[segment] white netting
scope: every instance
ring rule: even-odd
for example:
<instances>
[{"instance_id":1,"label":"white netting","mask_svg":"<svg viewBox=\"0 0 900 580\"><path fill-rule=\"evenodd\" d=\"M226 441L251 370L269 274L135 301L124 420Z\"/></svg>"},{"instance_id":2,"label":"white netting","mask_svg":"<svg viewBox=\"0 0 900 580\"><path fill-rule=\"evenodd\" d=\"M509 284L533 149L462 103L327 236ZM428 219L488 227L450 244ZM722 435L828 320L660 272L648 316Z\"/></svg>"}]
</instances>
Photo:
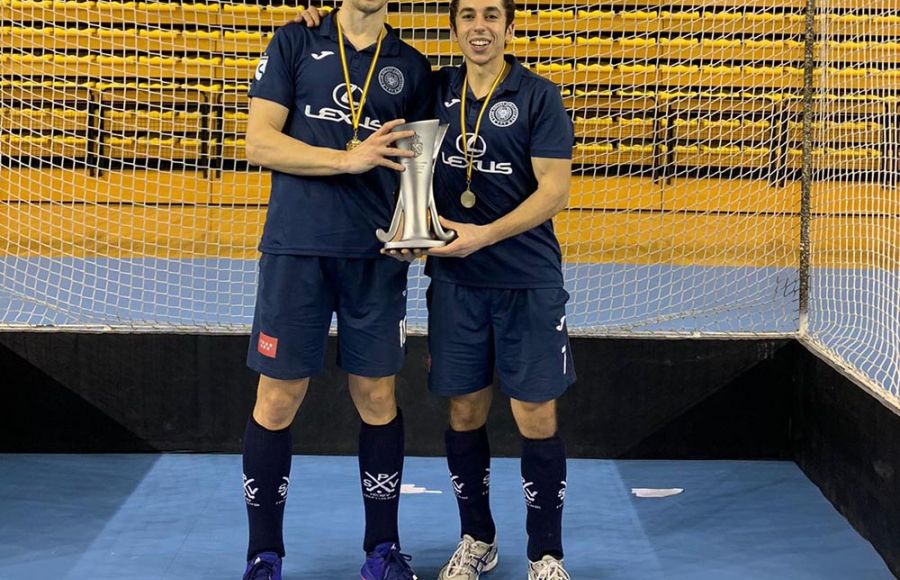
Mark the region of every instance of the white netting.
<instances>
[{"instance_id":1,"label":"white netting","mask_svg":"<svg viewBox=\"0 0 900 580\"><path fill-rule=\"evenodd\" d=\"M811 202L808 334L896 394L898 386L897 271L897 104L900 16L887 0L820 1L814 20L807 18L805 1L674 0L669 2L544 0L519 6L513 51L534 70L558 82L576 126L575 175L569 208L555 220L564 249L570 328L578 334L798 335L801 324L801 253L803 192ZM247 330L252 313L257 243L265 210L268 176L242 162L247 84L272 31L295 15L297 7L222 3L0 2L2 87L0 195L3 255L0 259L0 321L7 326L83 326L211 331ZM445 2L390 3L390 22L436 65L459 63L458 51L449 37ZM414 329L424 329L424 280L417 265L411 279L410 318ZM804 160L815 170L802 180Z\"/></svg>"},{"instance_id":2,"label":"white netting","mask_svg":"<svg viewBox=\"0 0 900 580\"><path fill-rule=\"evenodd\" d=\"M824 167L814 155L811 198L809 317L805 334L814 346L867 382L878 386L896 402L900 393L900 210L898 141L900 128L897 97L900 86L900 6L897 2L856 0L825 0L817 3L819 73L815 80L817 98L811 138L817 147L832 147L848 143L868 143L873 152L868 160L848 159L836 167Z\"/></svg>"}]
</instances>

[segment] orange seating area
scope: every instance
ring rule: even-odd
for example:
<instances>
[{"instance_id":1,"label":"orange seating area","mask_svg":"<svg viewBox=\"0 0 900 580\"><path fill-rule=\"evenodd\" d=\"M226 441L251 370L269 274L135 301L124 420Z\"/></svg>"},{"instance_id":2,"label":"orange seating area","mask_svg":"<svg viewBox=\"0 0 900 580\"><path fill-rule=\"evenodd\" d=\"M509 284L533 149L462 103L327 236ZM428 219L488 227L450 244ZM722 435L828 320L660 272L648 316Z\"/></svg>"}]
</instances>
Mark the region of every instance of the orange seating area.
<instances>
[{"instance_id":1,"label":"orange seating area","mask_svg":"<svg viewBox=\"0 0 900 580\"><path fill-rule=\"evenodd\" d=\"M611 250L591 232L598 227L626 233L626 245L642 245L635 224L646 217L622 211L709 212L707 229L726 232L740 221L757 231L776 219L790 232L799 209L799 183L804 136L802 92L807 74L822 90L811 104L822 113L808 129L813 170L848 178L839 192L823 178L813 191L824 192L815 211L847 211L835 196L850 195L859 213L900 211L886 194L897 171L898 96L900 85L900 15L895 0L870 0L860 12L858 0L834 0L829 14L816 15L813 26L829 35L813 47L813 70L805 70L805 1L751 2L732 0L606 0L589 9L568 0L546 0L523 7L516 15L516 38L509 49L533 70L559 84L578 136L573 153L576 171L569 210L559 218L559 229L571 255L601 259L640 259ZM266 204L267 177L242 163L247 116L246 85L275 28L291 19L299 7L214 3L0 0L0 159L8 160L0 166L0 200L17 203L40 201L204 205L207 217L248 211L250 231L241 233L240 252L252 251L261 205ZM390 16L390 23L437 65L458 59L457 48L444 31L448 24L443 3L413 3ZM793 263L797 242L786 238L776 260Z\"/></svg>"}]
</instances>

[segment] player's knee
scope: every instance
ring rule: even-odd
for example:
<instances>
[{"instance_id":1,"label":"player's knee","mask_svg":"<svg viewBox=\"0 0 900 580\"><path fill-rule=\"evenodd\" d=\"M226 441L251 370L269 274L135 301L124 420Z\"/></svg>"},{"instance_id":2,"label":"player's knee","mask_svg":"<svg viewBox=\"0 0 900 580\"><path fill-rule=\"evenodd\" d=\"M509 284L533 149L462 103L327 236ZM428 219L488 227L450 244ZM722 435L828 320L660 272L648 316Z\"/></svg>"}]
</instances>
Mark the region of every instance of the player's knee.
<instances>
[{"instance_id":1,"label":"player's knee","mask_svg":"<svg viewBox=\"0 0 900 580\"><path fill-rule=\"evenodd\" d=\"M257 398L253 413L254 419L265 428L272 430L282 429L290 425L305 395L309 379L304 379L300 381L276 381L264 378L261 382L257 393Z\"/></svg>"},{"instance_id":2,"label":"player's knee","mask_svg":"<svg viewBox=\"0 0 900 580\"><path fill-rule=\"evenodd\" d=\"M371 411L388 410L393 410L396 405L393 389L379 389L379 390L367 392L362 399L364 406Z\"/></svg>"},{"instance_id":3,"label":"player's knee","mask_svg":"<svg viewBox=\"0 0 900 580\"><path fill-rule=\"evenodd\" d=\"M353 398L359 413L363 421L370 424L375 425L385 424L391 421L396 414L397 407L393 385L379 385L381 386L356 391Z\"/></svg>"},{"instance_id":4,"label":"player's knee","mask_svg":"<svg viewBox=\"0 0 900 580\"><path fill-rule=\"evenodd\" d=\"M253 414L256 421L262 426L270 430L280 430L290 425L299 407L299 402L285 399L281 400L270 398L258 399Z\"/></svg>"},{"instance_id":5,"label":"player's knee","mask_svg":"<svg viewBox=\"0 0 900 580\"><path fill-rule=\"evenodd\" d=\"M478 429L486 423L488 411L488 408L480 402L462 397L454 397L450 399L449 412L449 421L451 429L455 431L470 431Z\"/></svg>"},{"instance_id":6,"label":"player's knee","mask_svg":"<svg viewBox=\"0 0 900 580\"><path fill-rule=\"evenodd\" d=\"M514 417L521 435L529 439L546 439L555 436L557 432L557 422L555 400L542 403L527 403L513 400L512 404Z\"/></svg>"},{"instance_id":7,"label":"player's knee","mask_svg":"<svg viewBox=\"0 0 900 580\"><path fill-rule=\"evenodd\" d=\"M554 437L557 432L555 421L552 426L547 424L523 422L518 425L520 433L524 438L531 439L548 439Z\"/></svg>"}]
</instances>

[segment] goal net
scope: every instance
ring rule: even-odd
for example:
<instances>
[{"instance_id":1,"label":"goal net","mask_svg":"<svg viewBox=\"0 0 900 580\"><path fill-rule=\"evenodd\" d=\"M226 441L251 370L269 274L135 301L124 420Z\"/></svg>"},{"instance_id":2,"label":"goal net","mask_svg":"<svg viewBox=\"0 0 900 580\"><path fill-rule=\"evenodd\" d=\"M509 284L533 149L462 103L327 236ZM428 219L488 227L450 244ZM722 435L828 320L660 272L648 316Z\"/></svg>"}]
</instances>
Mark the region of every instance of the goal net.
<instances>
[{"instance_id":1,"label":"goal net","mask_svg":"<svg viewBox=\"0 0 900 580\"><path fill-rule=\"evenodd\" d=\"M554 221L562 245L572 333L593 336L800 336L895 395L900 387L898 320L898 243L897 90L900 85L900 10L886 0L708 0L599 0L547 0L519 4L512 52L533 71L558 83L576 130L570 205ZM269 175L244 161L248 84L274 29L290 20L301 7L275 4L0 0L0 322L4 327L219 332L246 332L253 314L258 241L266 209ZM438 67L462 62L448 27L447 2L390 2L389 23ZM409 318L412 331L425 330L424 277L419 263L411 272Z\"/></svg>"}]
</instances>

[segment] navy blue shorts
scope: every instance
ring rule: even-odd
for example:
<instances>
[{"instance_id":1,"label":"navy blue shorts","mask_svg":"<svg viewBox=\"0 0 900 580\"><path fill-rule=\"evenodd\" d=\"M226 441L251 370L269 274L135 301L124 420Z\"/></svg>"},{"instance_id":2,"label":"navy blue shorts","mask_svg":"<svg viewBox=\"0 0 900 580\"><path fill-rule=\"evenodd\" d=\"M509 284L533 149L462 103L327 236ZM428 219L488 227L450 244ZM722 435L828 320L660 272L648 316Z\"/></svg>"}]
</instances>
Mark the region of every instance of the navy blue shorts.
<instances>
[{"instance_id":1,"label":"navy blue shorts","mask_svg":"<svg viewBox=\"0 0 900 580\"><path fill-rule=\"evenodd\" d=\"M547 289L508 289L471 287L433 280L427 292L429 310L428 341L431 360L429 387L433 393L444 396L456 396L472 393L492 384L495 369L503 392L512 398L527 402L544 402L558 398L576 380L576 376L565 321L565 308L569 295L563 288Z\"/></svg>"},{"instance_id":2,"label":"navy blue shorts","mask_svg":"<svg viewBox=\"0 0 900 580\"><path fill-rule=\"evenodd\" d=\"M256 307L247 361L248 367L268 377L285 380L294 380L315 375L324 368L326 345L333 312L337 314L338 332L338 365L349 373L367 377L393 376L401 369L405 355L407 284L408 264L389 258L333 258L306 256L263 254L260 260Z\"/></svg>"}]
</instances>

